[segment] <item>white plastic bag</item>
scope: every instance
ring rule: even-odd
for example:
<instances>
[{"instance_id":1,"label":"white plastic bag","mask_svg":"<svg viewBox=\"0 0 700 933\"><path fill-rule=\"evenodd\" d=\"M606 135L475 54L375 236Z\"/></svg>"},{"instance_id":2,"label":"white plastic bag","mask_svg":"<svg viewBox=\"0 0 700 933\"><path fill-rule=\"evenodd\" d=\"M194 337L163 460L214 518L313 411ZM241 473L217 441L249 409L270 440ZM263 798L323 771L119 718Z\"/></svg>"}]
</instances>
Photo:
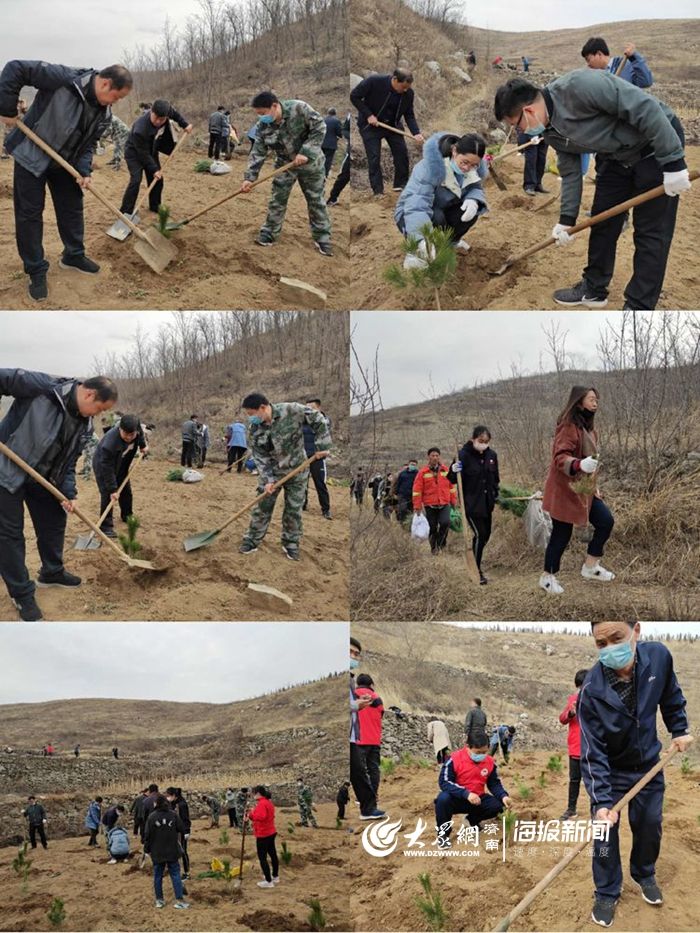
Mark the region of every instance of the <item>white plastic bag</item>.
<instances>
[{"instance_id":1,"label":"white plastic bag","mask_svg":"<svg viewBox=\"0 0 700 933\"><path fill-rule=\"evenodd\" d=\"M529 502L523 516L523 520L528 541L532 546L544 551L547 547L552 531L552 521L550 515L543 510L541 499L533 498ZM538 491L535 495L542 495Z\"/></svg>"},{"instance_id":2,"label":"white plastic bag","mask_svg":"<svg viewBox=\"0 0 700 933\"><path fill-rule=\"evenodd\" d=\"M204 475L202 473L190 468L185 469L182 475L182 482L187 483L195 483L200 481L204 479Z\"/></svg>"},{"instance_id":3,"label":"white plastic bag","mask_svg":"<svg viewBox=\"0 0 700 933\"><path fill-rule=\"evenodd\" d=\"M222 161L213 161L210 166L209 169L210 174L215 175L222 175L231 172L231 167Z\"/></svg>"},{"instance_id":4,"label":"white plastic bag","mask_svg":"<svg viewBox=\"0 0 700 933\"><path fill-rule=\"evenodd\" d=\"M423 542L428 539L430 530L427 518L421 513L417 513L413 516L411 528L411 537Z\"/></svg>"}]
</instances>

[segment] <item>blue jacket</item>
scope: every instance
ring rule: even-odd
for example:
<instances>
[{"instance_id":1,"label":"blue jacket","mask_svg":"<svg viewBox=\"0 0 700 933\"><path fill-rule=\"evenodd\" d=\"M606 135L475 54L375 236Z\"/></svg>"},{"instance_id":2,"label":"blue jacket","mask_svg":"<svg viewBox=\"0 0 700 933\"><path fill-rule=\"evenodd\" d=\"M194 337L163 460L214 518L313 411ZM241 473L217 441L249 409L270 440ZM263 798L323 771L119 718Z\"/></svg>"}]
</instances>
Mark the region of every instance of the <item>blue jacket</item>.
<instances>
[{"instance_id":1,"label":"blue jacket","mask_svg":"<svg viewBox=\"0 0 700 933\"><path fill-rule=\"evenodd\" d=\"M227 447L234 447L247 448L248 445L247 438L246 428L244 424L240 422L235 422L230 425L231 435L227 443Z\"/></svg>"},{"instance_id":2,"label":"blue jacket","mask_svg":"<svg viewBox=\"0 0 700 933\"><path fill-rule=\"evenodd\" d=\"M641 53L635 52L626 62L619 76L621 79L641 88L647 88L652 86L653 82L653 76ZM606 70L614 75L621 62L621 56L615 56L609 62Z\"/></svg>"},{"instance_id":3,"label":"blue jacket","mask_svg":"<svg viewBox=\"0 0 700 933\"><path fill-rule=\"evenodd\" d=\"M665 725L674 738L688 733L688 721L685 709L686 702L675 675L671 652L661 643L637 643L634 676L637 701L637 717L631 715L620 698L607 681L600 661L592 667L581 689L577 712L581 734L581 770L584 783L595 809L610 808L613 802L612 774L618 772L646 772L658 761L662 745L657 735L657 709L660 709Z\"/></svg>"},{"instance_id":4,"label":"blue jacket","mask_svg":"<svg viewBox=\"0 0 700 933\"><path fill-rule=\"evenodd\" d=\"M514 737L510 732L507 724L502 724L493 728L490 738L490 747L498 747L499 744L506 744L506 749L509 753L512 748Z\"/></svg>"},{"instance_id":5,"label":"blue jacket","mask_svg":"<svg viewBox=\"0 0 700 933\"><path fill-rule=\"evenodd\" d=\"M302 427L303 438L305 450L307 457L311 456L317 451L316 444L316 439L314 430L312 426L305 423ZM331 419L322 412L328 426L329 432L332 426Z\"/></svg>"},{"instance_id":6,"label":"blue jacket","mask_svg":"<svg viewBox=\"0 0 700 933\"><path fill-rule=\"evenodd\" d=\"M68 401L78 381L20 369L0 369L0 394L15 398L9 410L0 424L0 439L31 466L38 469L71 500L77 496L75 464L93 431L91 419L69 415ZM14 494L28 478L24 470L0 454L0 486ZM69 436L60 443L66 418L73 420ZM61 443L49 466L42 459L53 453L52 448Z\"/></svg>"},{"instance_id":7,"label":"blue jacket","mask_svg":"<svg viewBox=\"0 0 700 933\"><path fill-rule=\"evenodd\" d=\"M338 140L343 137L343 125L337 116L327 115L324 119L326 126L326 132L325 137L322 143L322 149L336 150L338 146Z\"/></svg>"},{"instance_id":8,"label":"blue jacket","mask_svg":"<svg viewBox=\"0 0 700 933\"><path fill-rule=\"evenodd\" d=\"M101 818L101 805L95 801L92 801L89 806L85 820L85 827L91 830L99 829Z\"/></svg>"},{"instance_id":9,"label":"blue jacket","mask_svg":"<svg viewBox=\"0 0 700 933\"><path fill-rule=\"evenodd\" d=\"M418 474L418 470L411 471L404 469L399 474L396 481L395 488L397 497L412 502L413 485Z\"/></svg>"},{"instance_id":10,"label":"blue jacket","mask_svg":"<svg viewBox=\"0 0 700 933\"><path fill-rule=\"evenodd\" d=\"M116 826L108 831L107 836L107 847L109 852L112 857L125 856L129 854L130 850L129 838L127 830L121 826Z\"/></svg>"},{"instance_id":11,"label":"blue jacket","mask_svg":"<svg viewBox=\"0 0 700 933\"><path fill-rule=\"evenodd\" d=\"M459 196L450 188L445 186L448 181L444 157L440 150L440 141L446 135L453 135L439 132L432 135L425 144L423 150L423 158L415 165L408 182L397 203L394 216L398 227L409 236L418 236L421 229L425 224L432 224L436 210L442 212L458 201L463 202L466 198L475 200L478 204L477 216L486 213L488 209L481 181L489 174L486 164L483 159L476 173L471 172L466 176L454 176L459 186L461 192Z\"/></svg>"}]
</instances>

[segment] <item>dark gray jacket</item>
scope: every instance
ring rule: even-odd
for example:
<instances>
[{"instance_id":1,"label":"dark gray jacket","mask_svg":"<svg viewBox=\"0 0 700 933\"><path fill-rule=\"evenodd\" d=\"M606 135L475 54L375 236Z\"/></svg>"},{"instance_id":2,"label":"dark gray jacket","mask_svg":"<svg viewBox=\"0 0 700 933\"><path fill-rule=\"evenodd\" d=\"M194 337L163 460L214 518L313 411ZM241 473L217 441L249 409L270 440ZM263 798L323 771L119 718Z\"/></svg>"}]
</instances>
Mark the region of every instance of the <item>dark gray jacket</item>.
<instances>
[{"instance_id":1,"label":"dark gray jacket","mask_svg":"<svg viewBox=\"0 0 700 933\"><path fill-rule=\"evenodd\" d=\"M562 185L560 222L569 225L575 223L580 206L582 192L581 153L594 152L629 166L652 153L665 171L678 171L685 168L683 143L671 121L677 118L669 107L641 89L602 70L583 68L567 73L544 87L544 95L550 115L550 122L543 134L544 140L557 151Z\"/></svg>"},{"instance_id":2,"label":"dark gray jacket","mask_svg":"<svg viewBox=\"0 0 700 933\"><path fill-rule=\"evenodd\" d=\"M189 419L182 423L182 442L193 442L197 440L197 423L190 419Z\"/></svg>"},{"instance_id":3,"label":"dark gray jacket","mask_svg":"<svg viewBox=\"0 0 700 933\"><path fill-rule=\"evenodd\" d=\"M115 426L105 433L97 445L93 456L92 465L99 491L105 491L110 494L116 491L129 469L138 449L142 450L147 446L143 432L139 429L135 440L130 443L122 439L119 426Z\"/></svg>"},{"instance_id":4,"label":"dark gray jacket","mask_svg":"<svg viewBox=\"0 0 700 933\"><path fill-rule=\"evenodd\" d=\"M0 395L13 397L14 401L0 425L0 440L63 492L69 500L77 496L75 464L92 433L92 420L70 412L69 407L72 391L79 385L78 381L20 369L0 369ZM4 456L0 454L0 486L13 493L20 489L28 477L22 469ZM64 425L69 429L64 438ZM45 462L48 455L52 462Z\"/></svg>"},{"instance_id":5,"label":"dark gray jacket","mask_svg":"<svg viewBox=\"0 0 700 933\"><path fill-rule=\"evenodd\" d=\"M466 715L464 731L467 738L477 729L481 729L486 730L487 718L485 711L480 707L471 707Z\"/></svg>"},{"instance_id":6,"label":"dark gray jacket","mask_svg":"<svg viewBox=\"0 0 700 933\"><path fill-rule=\"evenodd\" d=\"M45 62L16 60L8 62L0 75L0 115L14 117L17 113L17 101L24 86L35 87L38 92L25 117L25 125L33 130L84 176L91 174L93 153L98 140L107 130L111 122L111 107L100 105L94 94L94 78L97 72L92 69L79 69ZM46 171L53 160L17 129L13 129L7 137L6 149L20 165L38 178Z\"/></svg>"},{"instance_id":7,"label":"dark gray jacket","mask_svg":"<svg viewBox=\"0 0 700 933\"><path fill-rule=\"evenodd\" d=\"M227 120L224 112L220 111L215 111L210 115L208 123L208 129L210 134L218 135L222 135L224 124Z\"/></svg>"}]
</instances>

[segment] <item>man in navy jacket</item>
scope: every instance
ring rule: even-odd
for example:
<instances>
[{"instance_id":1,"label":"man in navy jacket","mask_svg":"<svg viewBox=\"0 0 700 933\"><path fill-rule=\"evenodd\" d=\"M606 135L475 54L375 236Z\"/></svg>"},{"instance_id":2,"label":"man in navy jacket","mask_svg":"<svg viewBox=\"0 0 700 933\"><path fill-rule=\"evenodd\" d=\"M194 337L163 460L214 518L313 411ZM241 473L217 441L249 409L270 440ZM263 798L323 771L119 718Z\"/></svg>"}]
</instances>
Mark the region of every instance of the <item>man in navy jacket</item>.
<instances>
[{"instance_id":1,"label":"man in navy jacket","mask_svg":"<svg viewBox=\"0 0 700 933\"><path fill-rule=\"evenodd\" d=\"M581 738L581 768L583 780L590 798L593 818L610 822L609 840L594 841L593 872L596 893L591 920L607 928L613 923L616 904L621 894L623 879L619 846L619 816L610 810L659 760L662 744L657 735L656 722L658 709L672 737L672 745L683 751L692 743L685 708L686 702L674 672L672 655L664 645L657 643L639 643L640 624L631 622L598 622L591 625L600 660L591 669L581 689L578 710ZM663 773L659 773L629 802L628 811L633 840L630 861L630 873L646 902L660 906L663 899L655 878L655 867L660 851L664 786Z\"/></svg>"}]
</instances>

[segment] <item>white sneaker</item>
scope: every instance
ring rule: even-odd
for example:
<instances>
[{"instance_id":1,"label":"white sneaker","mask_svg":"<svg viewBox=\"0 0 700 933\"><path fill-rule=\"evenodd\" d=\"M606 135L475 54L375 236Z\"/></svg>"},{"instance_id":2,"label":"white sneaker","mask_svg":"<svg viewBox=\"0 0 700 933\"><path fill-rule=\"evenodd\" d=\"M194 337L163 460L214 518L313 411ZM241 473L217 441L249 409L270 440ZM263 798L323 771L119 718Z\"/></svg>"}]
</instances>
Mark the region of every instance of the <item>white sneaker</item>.
<instances>
[{"instance_id":1,"label":"white sneaker","mask_svg":"<svg viewBox=\"0 0 700 933\"><path fill-rule=\"evenodd\" d=\"M564 592L564 589L554 574L543 572L539 580L539 586L550 594L560 594Z\"/></svg>"},{"instance_id":2,"label":"white sneaker","mask_svg":"<svg viewBox=\"0 0 700 933\"><path fill-rule=\"evenodd\" d=\"M273 885L278 885L280 881L280 880L278 876L272 876L272 881Z\"/></svg>"},{"instance_id":3,"label":"white sneaker","mask_svg":"<svg viewBox=\"0 0 700 933\"><path fill-rule=\"evenodd\" d=\"M258 887L267 889L276 887L272 881L269 882L265 880L257 882Z\"/></svg>"},{"instance_id":4,"label":"white sneaker","mask_svg":"<svg viewBox=\"0 0 700 933\"><path fill-rule=\"evenodd\" d=\"M108 862L107 864L116 864L117 862L118 861L114 858L111 858Z\"/></svg>"},{"instance_id":5,"label":"white sneaker","mask_svg":"<svg viewBox=\"0 0 700 933\"><path fill-rule=\"evenodd\" d=\"M592 567L590 567L584 563L581 570L581 575L584 579L595 580L602 582L610 582L615 579L615 574L612 572L606 569L598 562Z\"/></svg>"},{"instance_id":6,"label":"white sneaker","mask_svg":"<svg viewBox=\"0 0 700 933\"><path fill-rule=\"evenodd\" d=\"M455 244L455 251L459 253L466 254L470 250L470 246L466 240L460 238L460 241Z\"/></svg>"}]
</instances>

